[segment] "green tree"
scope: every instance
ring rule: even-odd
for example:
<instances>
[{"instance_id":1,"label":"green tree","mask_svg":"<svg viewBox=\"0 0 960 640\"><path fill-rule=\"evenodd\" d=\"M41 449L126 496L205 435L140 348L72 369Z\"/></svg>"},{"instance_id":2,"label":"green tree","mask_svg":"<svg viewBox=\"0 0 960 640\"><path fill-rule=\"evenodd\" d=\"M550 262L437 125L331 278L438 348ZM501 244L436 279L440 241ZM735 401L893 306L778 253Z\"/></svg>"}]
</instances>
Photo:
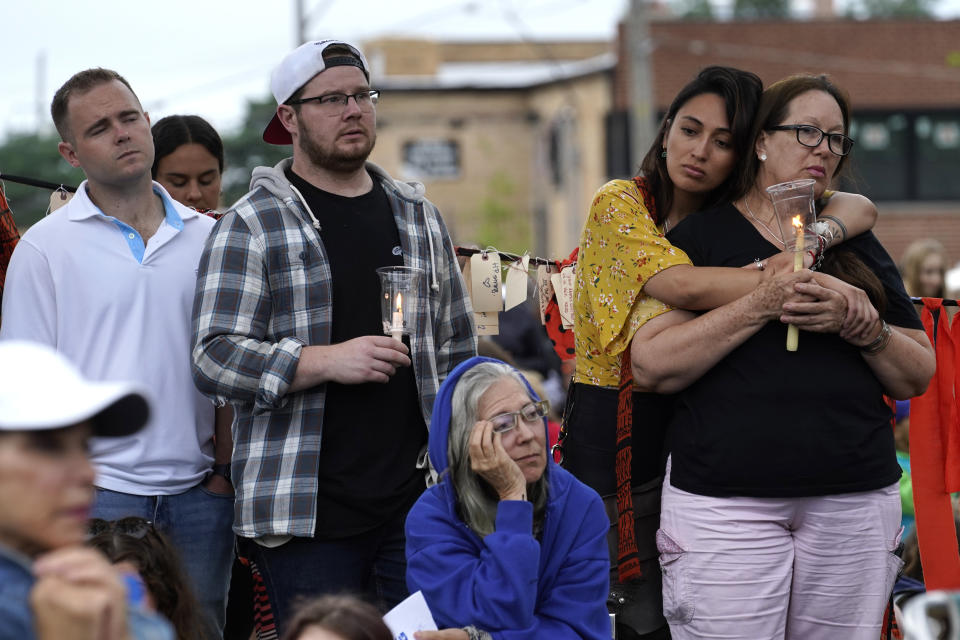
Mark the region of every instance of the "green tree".
<instances>
[{"instance_id":1,"label":"green tree","mask_svg":"<svg viewBox=\"0 0 960 640\"><path fill-rule=\"evenodd\" d=\"M712 21L715 17L714 12L710 0L680 0L677 5L676 9L677 13L683 20L698 21Z\"/></svg>"},{"instance_id":2,"label":"green tree","mask_svg":"<svg viewBox=\"0 0 960 640\"><path fill-rule=\"evenodd\" d=\"M486 196L482 199L475 214L480 221L475 240L478 246L483 247L492 246L505 252L520 253L529 247L531 231L528 219L517 211L510 201L517 190L515 182L504 172L498 170L489 180Z\"/></svg>"},{"instance_id":3,"label":"green tree","mask_svg":"<svg viewBox=\"0 0 960 640\"><path fill-rule=\"evenodd\" d=\"M32 178L58 184L77 186L84 178L83 172L70 166L60 155L57 148L60 139L58 135L15 134L10 136L0 148L0 173ZM4 181L4 190L18 226L25 229L43 217L49 205L50 190Z\"/></svg>"},{"instance_id":4,"label":"green tree","mask_svg":"<svg viewBox=\"0 0 960 640\"><path fill-rule=\"evenodd\" d=\"M745 20L786 19L790 17L789 4L788 0L735 0L733 8L734 19Z\"/></svg>"},{"instance_id":5,"label":"green tree","mask_svg":"<svg viewBox=\"0 0 960 640\"><path fill-rule=\"evenodd\" d=\"M933 17L931 9L934 0L860 0L857 4L850 8L847 13L849 17L890 19L929 19Z\"/></svg>"},{"instance_id":6,"label":"green tree","mask_svg":"<svg viewBox=\"0 0 960 640\"><path fill-rule=\"evenodd\" d=\"M262 136L263 131L276 109L276 102L271 96L261 100L248 100L243 126L236 134L224 137L225 159L225 170L222 187L224 207L231 205L248 191L252 169L258 166L273 166L282 159L292 155L292 147L272 145L263 141Z\"/></svg>"}]
</instances>

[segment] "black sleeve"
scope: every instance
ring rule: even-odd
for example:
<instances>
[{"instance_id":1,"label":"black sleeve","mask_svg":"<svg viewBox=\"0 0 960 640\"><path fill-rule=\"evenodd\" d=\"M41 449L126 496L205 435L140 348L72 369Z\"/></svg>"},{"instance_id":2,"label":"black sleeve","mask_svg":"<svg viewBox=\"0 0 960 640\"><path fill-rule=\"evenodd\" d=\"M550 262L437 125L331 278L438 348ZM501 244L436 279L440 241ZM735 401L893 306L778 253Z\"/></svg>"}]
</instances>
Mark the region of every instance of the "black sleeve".
<instances>
[{"instance_id":1,"label":"black sleeve","mask_svg":"<svg viewBox=\"0 0 960 640\"><path fill-rule=\"evenodd\" d=\"M695 266L703 264L706 257L704 248L699 241L699 232L700 226L695 218L696 214L693 214L680 222L676 227L667 233L667 239L676 247L684 251Z\"/></svg>"},{"instance_id":2,"label":"black sleeve","mask_svg":"<svg viewBox=\"0 0 960 640\"><path fill-rule=\"evenodd\" d=\"M904 328L922 330L923 326L916 308L905 291L902 278L893 260L873 233L869 231L852 238L840 245L854 250L858 255L883 283L887 297L887 304L884 320L892 325Z\"/></svg>"}]
</instances>

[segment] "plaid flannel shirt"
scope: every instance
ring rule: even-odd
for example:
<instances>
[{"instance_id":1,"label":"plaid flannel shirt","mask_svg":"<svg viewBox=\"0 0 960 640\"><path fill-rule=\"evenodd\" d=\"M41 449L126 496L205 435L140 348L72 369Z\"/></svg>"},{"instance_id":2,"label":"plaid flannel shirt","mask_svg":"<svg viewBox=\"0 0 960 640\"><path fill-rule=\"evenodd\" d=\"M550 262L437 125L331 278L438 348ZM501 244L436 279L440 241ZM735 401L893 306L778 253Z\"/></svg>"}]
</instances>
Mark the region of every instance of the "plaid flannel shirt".
<instances>
[{"instance_id":1,"label":"plaid flannel shirt","mask_svg":"<svg viewBox=\"0 0 960 640\"><path fill-rule=\"evenodd\" d=\"M320 236L313 226L305 204L283 175L290 158L271 168L254 169L250 192L233 206L216 225L207 242L199 266L193 316L193 376L202 393L234 405L232 473L236 494L234 531L245 538L273 535L313 536L317 516L318 470L325 394L324 385L289 395L302 346L330 344L332 305L330 289L331 272ZM405 265L425 270L411 336L411 355L423 416L428 426L438 385L457 364L476 353L476 340L471 307L444 223L435 206L423 197L423 185L395 182L379 167L368 163L367 168L385 189L398 228Z\"/></svg>"}]
</instances>

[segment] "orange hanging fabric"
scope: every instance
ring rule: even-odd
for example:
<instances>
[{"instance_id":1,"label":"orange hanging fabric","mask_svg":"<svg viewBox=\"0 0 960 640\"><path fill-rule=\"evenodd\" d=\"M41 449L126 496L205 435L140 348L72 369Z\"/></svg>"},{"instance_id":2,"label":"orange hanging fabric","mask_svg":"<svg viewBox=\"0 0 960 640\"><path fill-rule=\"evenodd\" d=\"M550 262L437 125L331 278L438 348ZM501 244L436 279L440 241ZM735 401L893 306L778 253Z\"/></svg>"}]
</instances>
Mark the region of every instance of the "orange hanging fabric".
<instances>
[{"instance_id":1,"label":"orange hanging fabric","mask_svg":"<svg viewBox=\"0 0 960 640\"><path fill-rule=\"evenodd\" d=\"M953 345L941 300L925 298L921 317L928 337L934 342L934 311L937 311L937 371L926 392L912 400L910 415L910 451L913 489L918 539L927 590L960 588L960 558L950 497L946 484L947 438L949 429L956 420L954 397L954 378L955 374Z\"/></svg>"},{"instance_id":2,"label":"orange hanging fabric","mask_svg":"<svg viewBox=\"0 0 960 640\"><path fill-rule=\"evenodd\" d=\"M946 442L945 471L946 490L951 493L960 492L960 312L954 316L951 326L951 335L953 343L954 382L953 386L954 394L953 398L954 402L952 421L947 426ZM945 308L942 315L948 315ZM937 355L939 363L940 356L939 351Z\"/></svg>"}]
</instances>

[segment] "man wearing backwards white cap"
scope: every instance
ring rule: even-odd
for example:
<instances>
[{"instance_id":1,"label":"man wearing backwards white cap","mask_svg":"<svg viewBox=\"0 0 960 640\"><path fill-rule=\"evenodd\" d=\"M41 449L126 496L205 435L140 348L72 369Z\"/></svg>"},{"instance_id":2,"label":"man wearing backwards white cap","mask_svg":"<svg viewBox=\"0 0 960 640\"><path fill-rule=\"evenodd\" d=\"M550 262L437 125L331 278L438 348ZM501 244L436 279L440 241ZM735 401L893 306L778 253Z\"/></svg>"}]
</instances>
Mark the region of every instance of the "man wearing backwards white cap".
<instances>
[{"instance_id":1,"label":"man wearing backwards white cap","mask_svg":"<svg viewBox=\"0 0 960 640\"><path fill-rule=\"evenodd\" d=\"M475 354L476 342L470 305L443 221L420 184L395 181L367 159L375 143L377 90L370 89L368 64L359 49L342 41L325 40L304 44L283 59L270 80L278 107L263 136L268 143L293 145L293 157L272 168L255 168L250 191L214 228L201 260L194 310L194 379L204 394L228 399L235 407L233 475L237 498L234 531L258 544L247 544L251 558L263 574L274 613L282 624L294 595L347 590L370 593L387 607L406 596L403 524L407 512L424 488L426 429L439 383L459 362ZM383 334L377 267L403 265L423 271L416 297L404 312L405 324L413 330L408 345Z\"/></svg>"},{"instance_id":2,"label":"man wearing backwards white cap","mask_svg":"<svg viewBox=\"0 0 960 640\"><path fill-rule=\"evenodd\" d=\"M138 387L125 383L86 381L72 365L48 346L12 340L0 344L0 621L0 638L21 640L70 638L76 640L139 638L173 640L172 630L164 621L135 609L127 610L127 595L118 573L98 551L82 547L93 497L94 472L86 452L89 436L114 437L132 434L144 425L148 416L147 402Z\"/></svg>"}]
</instances>

